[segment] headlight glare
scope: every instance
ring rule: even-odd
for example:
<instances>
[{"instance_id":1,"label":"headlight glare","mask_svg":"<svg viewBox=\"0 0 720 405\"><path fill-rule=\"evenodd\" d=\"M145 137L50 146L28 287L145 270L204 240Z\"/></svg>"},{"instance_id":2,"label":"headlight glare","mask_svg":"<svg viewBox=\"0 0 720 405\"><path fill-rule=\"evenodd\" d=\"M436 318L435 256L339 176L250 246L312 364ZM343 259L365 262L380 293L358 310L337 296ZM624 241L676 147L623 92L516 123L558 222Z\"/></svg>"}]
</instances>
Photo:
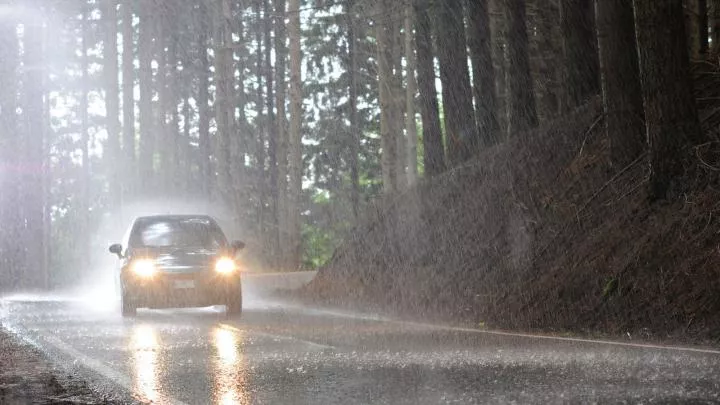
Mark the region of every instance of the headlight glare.
<instances>
[{"instance_id":1,"label":"headlight glare","mask_svg":"<svg viewBox=\"0 0 720 405\"><path fill-rule=\"evenodd\" d=\"M156 270L154 261L147 259L141 259L134 262L132 266L133 272L137 275L144 278L150 278L155 274Z\"/></svg>"},{"instance_id":2,"label":"headlight glare","mask_svg":"<svg viewBox=\"0 0 720 405\"><path fill-rule=\"evenodd\" d=\"M237 268L235 263L233 259L227 258L220 258L216 263L215 268L216 272L223 274L230 274L234 272Z\"/></svg>"}]
</instances>

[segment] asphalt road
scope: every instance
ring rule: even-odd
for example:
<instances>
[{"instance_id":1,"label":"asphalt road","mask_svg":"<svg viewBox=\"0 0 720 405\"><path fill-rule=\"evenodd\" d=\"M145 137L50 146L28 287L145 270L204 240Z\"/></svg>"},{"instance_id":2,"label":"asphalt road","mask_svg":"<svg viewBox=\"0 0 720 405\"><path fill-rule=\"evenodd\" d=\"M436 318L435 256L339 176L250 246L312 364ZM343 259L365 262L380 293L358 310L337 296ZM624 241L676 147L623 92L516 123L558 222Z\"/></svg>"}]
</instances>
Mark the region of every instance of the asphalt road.
<instances>
[{"instance_id":1,"label":"asphalt road","mask_svg":"<svg viewBox=\"0 0 720 405\"><path fill-rule=\"evenodd\" d=\"M513 335L379 319L251 299L240 320L226 320L221 308L141 311L135 320L123 320L112 305L77 298L18 296L0 301L0 320L4 326L40 348L68 371L85 376L94 388L117 399L149 403L202 404L372 404L519 403L720 403L720 349L649 347Z\"/></svg>"}]
</instances>

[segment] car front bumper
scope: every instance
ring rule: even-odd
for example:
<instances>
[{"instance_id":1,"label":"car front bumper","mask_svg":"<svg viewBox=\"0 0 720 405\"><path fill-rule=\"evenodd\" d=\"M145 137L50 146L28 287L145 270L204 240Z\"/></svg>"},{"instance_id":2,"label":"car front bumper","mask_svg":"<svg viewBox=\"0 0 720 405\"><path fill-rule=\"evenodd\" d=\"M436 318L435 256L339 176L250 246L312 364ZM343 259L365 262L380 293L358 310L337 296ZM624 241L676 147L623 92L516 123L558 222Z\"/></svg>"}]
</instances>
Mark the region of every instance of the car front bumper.
<instances>
[{"instance_id":1,"label":"car front bumper","mask_svg":"<svg viewBox=\"0 0 720 405\"><path fill-rule=\"evenodd\" d=\"M124 293L140 308L160 308L193 307L216 305L222 305L241 294L241 279L239 273L228 275L223 275L208 271L187 273L171 273L160 271L150 278L142 278L132 275L127 276L123 283Z\"/></svg>"}]
</instances>

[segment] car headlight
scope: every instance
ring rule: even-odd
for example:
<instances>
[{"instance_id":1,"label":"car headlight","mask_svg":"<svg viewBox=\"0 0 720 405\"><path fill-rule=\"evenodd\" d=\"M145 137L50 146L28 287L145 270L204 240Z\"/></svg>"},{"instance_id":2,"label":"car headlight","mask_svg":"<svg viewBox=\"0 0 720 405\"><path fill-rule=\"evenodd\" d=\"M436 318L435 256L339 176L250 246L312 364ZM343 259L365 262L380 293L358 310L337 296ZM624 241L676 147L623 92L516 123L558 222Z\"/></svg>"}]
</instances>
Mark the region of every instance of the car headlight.
<instances>
[{"instance_id":1,"label":"car headlight","mask_svg":"<svg viewBox=\"0 0 720 405\"><path fill-rule=\"evenodd\" d=\"M236 271L237 267L234 260L227 258L220 258L216 263L215 268L216 272L223 274L230 274Z\"/></svg>"},{"instance_id":2,"label":"car headlight","mask_svg":"<svg viewBox=\"0 0 720 405\"><path fill-rule=\"evenodd\" d=\"M137 275L144 278L150 278L155 274L156 270L155 264L153 260L145 259L140 259L133 262L132 267L133 272Z\"/></svg>"}]
</instances>

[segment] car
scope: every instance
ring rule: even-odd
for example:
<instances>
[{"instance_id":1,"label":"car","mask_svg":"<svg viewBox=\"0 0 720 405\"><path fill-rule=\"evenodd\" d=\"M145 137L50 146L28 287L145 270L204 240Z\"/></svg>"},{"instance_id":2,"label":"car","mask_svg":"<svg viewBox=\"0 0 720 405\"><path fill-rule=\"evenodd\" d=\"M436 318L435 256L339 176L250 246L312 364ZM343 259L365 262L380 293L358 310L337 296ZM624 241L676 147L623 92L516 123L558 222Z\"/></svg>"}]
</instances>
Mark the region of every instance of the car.
<instances>
[{"instance_id":1,"label":"car","mask_svg":"<svg viewBox=\"0 0 720 405\"><path fill-rule=\"evenodd\" d=\"M156 215L139 217L134 220L126 233L123 244L112 244L108 250L119 258L117 277L122 317L135 317L138 308L169 308L225 305L227 314L239 316L242 311L242 295L241 274L236 255L246 246L242 241L229 242L214 217L204 215Z\"/></svg>"}]
</instances>

